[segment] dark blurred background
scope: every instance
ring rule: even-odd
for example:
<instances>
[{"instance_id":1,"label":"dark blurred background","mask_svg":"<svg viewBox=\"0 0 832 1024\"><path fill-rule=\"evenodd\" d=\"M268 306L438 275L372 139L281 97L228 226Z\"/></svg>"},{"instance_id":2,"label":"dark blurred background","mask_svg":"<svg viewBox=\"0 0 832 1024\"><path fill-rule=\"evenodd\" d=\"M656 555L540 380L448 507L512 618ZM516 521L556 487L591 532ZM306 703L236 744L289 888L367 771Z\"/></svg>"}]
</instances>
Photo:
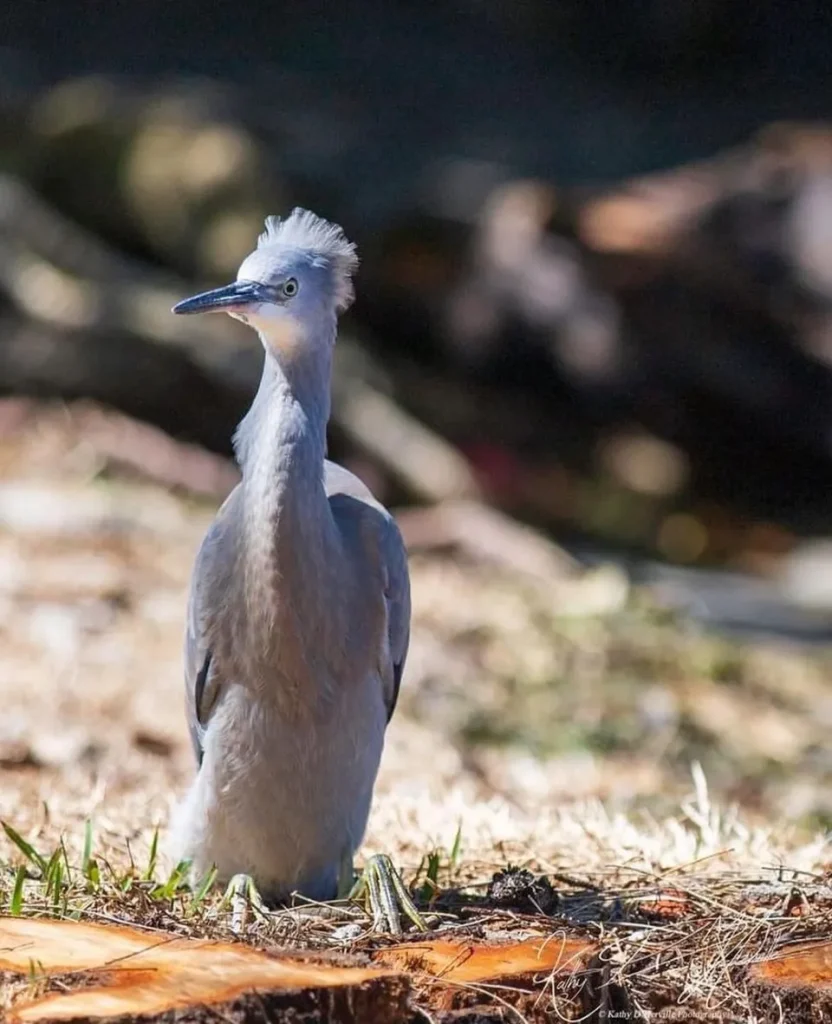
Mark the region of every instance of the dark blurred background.
<instances>
[{"instance_id":1,"label":"dark blurred background","mask_svg":"<svg viewBox=\"0 0 832 1024\"><path fill-rule=\"evenodd\" d=\"M824 536L832 522L832 136L824 121L832 112L832 15L821 5L669 0L622 5L593 2L325 3L38 3L5 5L0 18L0 386L6 393L94 399L222 454L257 381L260 355L249 336L228 321L197 325L168 316L169 303L194 287L227 279L251 246L265 214L304 204L341 223L361 247L363 266L337 369L332 451L368 474L387 500L408 503L475 494L557 535L576 550L776 573L806 538ZM819 547L810 584L801 569L794 587L825 603L824 547Z\"/></svg>"},{"instance_id":2,"label":"dark blurred background","mask_svg":"<svg viewBox=\"0 0 832 1024\"><path fill-rule=\"evenodd\" d=\"M65 3L31 0L0 9L0 697L0 768L9 806L40 808L44 784L94 791L87 770L134 797L180 791L192 768L178 702L182 619L193 553L216 506L237 479L229 440L258 383L262 353L253 335L228 317L176 318L169 309L181 297L233 277L269 215L303 205L342 224L361 249L357 302L343 320L336 361L330 447L396 509L410 549L415 617L407 677L386 763L439 776L423 752L451 746L446 771L533 806L576 796L676 808L698 760L718 801L736 801L769 822L787 817L827 829L832 821L832 189L832 14L822 5L669 0L631 4L486 0L455 3Z\"/></svg>"}]
</instances>

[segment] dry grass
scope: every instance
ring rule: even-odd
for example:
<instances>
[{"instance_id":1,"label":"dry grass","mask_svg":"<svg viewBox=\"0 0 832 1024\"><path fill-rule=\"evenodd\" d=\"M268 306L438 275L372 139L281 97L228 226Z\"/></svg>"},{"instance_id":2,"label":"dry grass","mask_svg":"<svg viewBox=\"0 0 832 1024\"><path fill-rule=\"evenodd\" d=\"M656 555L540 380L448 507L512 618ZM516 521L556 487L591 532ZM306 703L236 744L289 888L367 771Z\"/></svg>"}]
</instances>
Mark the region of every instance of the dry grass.
<instances>
[{"instance_id":1,"label":"dry grass","mask_svg":"<svg viewBox=\"0 0 832 1024\"><path fill-rule=\"evenodd\" d=\"M614 615L565 617L546 591L494 569L444 555L414 558L414 639L401 708L391 728L365 850L389 852L438 925L483 931L576 929L601 939L607 981L624 985L632 1001L700 999L738 1016L748 1011L741 975L747 963L798 937L828 934L832 915L826 836L807 827L827 814L826 720L830 696L826 658L775 648L741 648L690 633L635 595ZM229 910L215 891L191 893L164 856L164 825L192 770L180 696L180 630L191 558L213 509L141 480L112 475L67 413L41 412L14 435L0 436L0 817L12 830L0 844L0 906L5 913L55 913L199 935L228 934ZM346 905L322 916L296 909L247 919L247 940L359 949L369 941L362 909ZM502 904L491 877L510 864L549 876L553 889L524 888Z\"/></svg>"}]
</instances>

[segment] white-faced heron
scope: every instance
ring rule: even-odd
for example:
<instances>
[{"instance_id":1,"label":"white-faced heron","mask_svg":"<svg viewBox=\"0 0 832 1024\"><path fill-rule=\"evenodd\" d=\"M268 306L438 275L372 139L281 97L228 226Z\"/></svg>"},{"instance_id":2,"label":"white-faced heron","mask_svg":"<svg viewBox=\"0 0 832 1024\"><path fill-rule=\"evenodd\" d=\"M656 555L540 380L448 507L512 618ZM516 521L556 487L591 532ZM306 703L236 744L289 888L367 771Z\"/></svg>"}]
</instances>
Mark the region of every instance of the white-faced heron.
<instances>
[{"instance_id":1,"label":"white-faced heron","mask_svg":"<svg viewBox=\"0 0 832 1024\"><path fill-rule=\"evenodd\" d=\"M192 577L185 645L187 715L198 765L196 779L174 818L171 843L179 857L190 861L194 880L215 869L219 880L281 902L295 892L317 901L345 894L352 882L352 857L364 835L387 724L395 707L409 639L410 595L406 552L396 522L354 475L326 459L326 429L330 411L331 367L339 314L352 302L357 253L339 226L297 208L285 220L269 217L256 249L242 262L236 282L179 302L175 314L222 311L254 327L266 355L259 390L234 439L243 478L220 509L201 546ZM364 876L378 925L398 930L397 900L418 926L422 923L388 859L372 857Z\"/></svg>"}]
</instances>

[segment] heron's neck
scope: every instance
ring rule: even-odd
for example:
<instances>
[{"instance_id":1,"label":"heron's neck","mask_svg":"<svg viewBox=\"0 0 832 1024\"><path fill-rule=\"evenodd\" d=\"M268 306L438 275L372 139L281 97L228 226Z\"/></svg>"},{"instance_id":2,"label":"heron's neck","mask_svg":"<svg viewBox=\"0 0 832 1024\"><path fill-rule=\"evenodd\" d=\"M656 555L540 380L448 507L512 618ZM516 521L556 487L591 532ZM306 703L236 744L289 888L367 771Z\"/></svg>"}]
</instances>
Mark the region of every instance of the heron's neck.
<instances>
[{"instance_id":1,"label":"heron's neck","mask_svg":"<svg viewBox=\"0 0 832 1024\"><path fill-rule=\"evenodd\" d=\"M326 447L326 428L330 407L331 367L331 345L294 353L291 358L277 357L267 349L258 393L236 436L236 450L241 465L244 514L243 545L248 600L259 602L265 613L275 591L274 581L279 579L287 592L293 595L313 591L318 561L323 559L331 519L323 482Z\"/></svg>"},{"instance_id":2,"label":"heron's neck","mask_svg":"<svg viewBox=\"0 0 832 1024\"><path fill-rule=\"evenodd\" d=\"M326 451L326 428L330 412L331 372L331 352L327 350L293 355L292 359L275 356L267 347L260 384L250 410L239 426L235 440L236 454L245 478L260 468L271 467L270 486L281 483L281 471L296 471L306 467L316 466L316 479L320 479Z\"/></svg>"}]
</instances>

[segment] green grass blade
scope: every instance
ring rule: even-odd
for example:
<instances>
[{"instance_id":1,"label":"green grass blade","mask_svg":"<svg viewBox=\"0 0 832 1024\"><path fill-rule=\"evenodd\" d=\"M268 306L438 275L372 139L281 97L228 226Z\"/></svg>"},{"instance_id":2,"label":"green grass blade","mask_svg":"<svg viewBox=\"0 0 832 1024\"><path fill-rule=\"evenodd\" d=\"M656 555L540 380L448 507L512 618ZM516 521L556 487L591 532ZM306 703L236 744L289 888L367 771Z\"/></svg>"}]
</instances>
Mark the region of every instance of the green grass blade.
<instances>
[{"instance_id":1,"label":"green grass blade","mask_svg":"<svg viewBox=\"0 0 832 1024\"><path fill-rule=\"evenodd\" d=\"M12 826L5 822L2 822L2 826L8 838L21 852L24 856L40 870L41 874L46 874L47 864L44 858L35 850L33 846L20 835Z\"/></svg>"},{"instance_id":2,"label":"green grass blade","mask_svg":"<svg viewBox=\"0 0 832 1024\"><path fill-rule=\"evenodd\" d=\"M85 874L88 884L88 888L91 892L96 893L100 890L101 884L101 877L99 865L95 858L90 858L87 864Z\"/></svg>"},{"instance_id":3,"label":"green grass blade","mask_svg":"<svg viewBox=\"0 0 832 1024\"><path fill-rule=\"evenodd\" d=\"M156 869L158 850L159 831L157 827L154 832L150 847L148 865L145 873L142 880L151 881L154 879Z\"/></svg>"},{"instance_id":4,"label":"green grass blade","mask_svg":"<svg viewBox=\"0 0 832 1024\"><path fill-rule=\"evenodd\" d=\"M9 911L12 916L18 916L21 914L23 905L24 885L26 878L26 869L21 865L17 870L13 889L10 901Z\"/></svg>"},{"instance_id":5,"label":"green grass blade","mask_svg":"<svg viewBox=\"0 0 832 1024\"><path fill-rule=\"evenodd\" d=\"M456 832L449 859L451 872L455 872L459 864L462 842L462 822L460 819Z\"/></svg>"},{"instance_id":6,"label":"green grass blade","mask_svg":"<svg viewBox=\"0 0 832 1024\"><path fill-rule=\"evenodd\" d=\"M216 882L218 872L216 867L212 867L201 882L198 888L194 894L191 903L191 909L196 911Z\"/></svg>"},{"instance_id":7,"label":"green grass blade","mask_svg":"<svg viewBox=\"0 0 832 1024\"><path fill-rule=\"evenodd\" d=\"M38 981L46 977L46 972L44 967L42 961L31 958L29 960L29 965L28 976L30 984Z\"/></svg>"},{"instance_id":8,"label":"green grass blade","mask_svg":"<svg viewBox=\"0 0 832 1024\"><path fill-rule=\"evenodd\" d=\"M60 859L61 857L60 848L56 848L46 865L44 877L47 900L52 894L54 897L54 891L57 877L60 866Z\"/></svg>"},{"instance_id":9,"label":"green grass blade","mask_svg":"<svg viewBox=\"0 0 832 1024\"><path fill-rule=\"evenodd\" d=\"M92 855L93 833L92 819L85 820L85 830L81 866L81 870L84 877L88 878L88 870Z\"/></svg>"},{"instance_id":10,"label":"green grass blade","mask_svg":"<svg viewBox=\"0 0 832 1024\"><path fill-rule=\"evenodd\" d=\"M129 873L131 876L136 874L135 860L133 856L132 847L129 838L126 841L126 846L129 862ZM151 859L153 856L153 851L151 851Z\"/></svg>"},{"instance_id":11,"label":"green grass blade","mask_svg":"<svg viewBox=\"0 0 832 1024\"><path fill-rule=\"evenodd\" d=\"M190 861L180 861L173 869L165 882L154 887L150 893L150 897L155 900L168 900L172 898L183 885L186 881L186 877L190 867Z\"/></svg>"},{"instance_id":12,"label":"green grass blade","mask_svg":"<svg viewBox=\"0 0 832 1024\"><path fill-rule=\"evenodd\" d=\"M68 854L63 836L61 836L60 845L62 856L64 870L68 884L72 885L73 873L68 858Z\"/></svg>"},{"instance_id":13,"label":"green grass blade","mask_svg":"<svg viewBox=\"0 0 832 1024\"><path fill-rule=\"evenodd\" d=\"M440 864L440 855L439 851L433 851L427 854L427 863L425 881L421 887L419 895L422 901L428 902L438 894L439 890L438 879Z\"/></svg>"},{"instance_id":14,"label":"green grass blade","mask_svg":"<svg viewBox=\"0 0 832 1024\"><path fill-rule=\"evenodd\" d=\"M425 855L422 855L420 859L419 863L415 871L413 879L413 886L415 887L418 883L422 873L425 868L426 860Z\"/></svg>"},{"instance_id":15,"label":"green grass blade","mask_svg":"<svg viewBox=\"0 0 832 1024\"><path fill-rule=\"evenodd\" d=\"M61 906L61 898L64 891L63 880L63 863L60 857L56 860L52 880L52 905L53 913L58 914Z\"/></svg>"}]
</instances>

